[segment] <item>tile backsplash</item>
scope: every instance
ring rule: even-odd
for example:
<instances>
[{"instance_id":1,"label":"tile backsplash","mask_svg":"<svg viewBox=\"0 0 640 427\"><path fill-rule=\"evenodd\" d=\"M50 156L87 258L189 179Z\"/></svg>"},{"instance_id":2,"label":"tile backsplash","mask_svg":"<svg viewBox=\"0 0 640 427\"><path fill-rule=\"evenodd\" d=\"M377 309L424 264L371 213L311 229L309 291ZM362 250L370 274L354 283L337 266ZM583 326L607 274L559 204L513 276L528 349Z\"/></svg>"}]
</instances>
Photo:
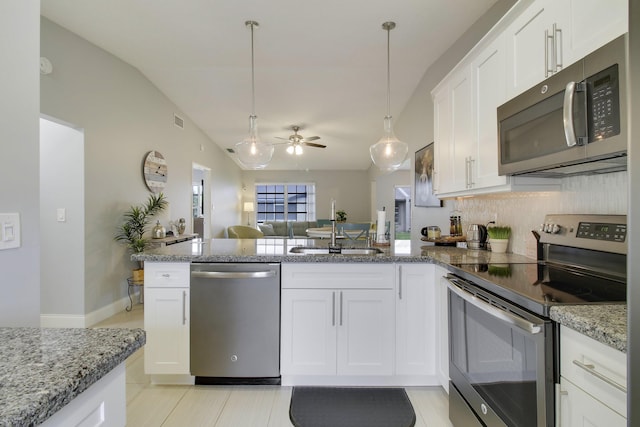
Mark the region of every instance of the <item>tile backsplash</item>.
<instances>
[{"instance_id":1,"label":"tile backsplash","mask_svg":"<svg viewBox=\"0 0 640 427\"><path fill-rule=\"evenodd\" d=\"M470 224L476 223L485 224L497 218L497 225L508 225L512 227L512 234L507 251L536 258L536 242L531 230L538 230L546 214L570 213L609 214L627 214L627 171L607 174L562 178L562 191L552 192L534 192L501 194L455 199L455 209L462 211L463 231Z\"/></svg>"}]
</instances>

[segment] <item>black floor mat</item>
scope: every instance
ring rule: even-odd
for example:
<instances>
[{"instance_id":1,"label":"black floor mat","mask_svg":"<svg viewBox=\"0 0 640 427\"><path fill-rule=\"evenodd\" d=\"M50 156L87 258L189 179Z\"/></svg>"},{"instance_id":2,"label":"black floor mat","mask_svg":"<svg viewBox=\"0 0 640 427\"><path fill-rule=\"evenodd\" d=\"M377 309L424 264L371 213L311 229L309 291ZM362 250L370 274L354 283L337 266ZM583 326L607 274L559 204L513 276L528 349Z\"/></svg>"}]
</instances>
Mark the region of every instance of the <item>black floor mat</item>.
<instances>
[{"instance_id":1,"label":"black floor mat","mask_svg":"<svg viewBox=\"0 0 640 427\"><path fill-rule=\"evenodd\" d=\"M316 387L293 387L290 408L290 419L295 427L411 427L415 424L416 416L408 396L403 388Z\"/></svg>"}]
</instances>

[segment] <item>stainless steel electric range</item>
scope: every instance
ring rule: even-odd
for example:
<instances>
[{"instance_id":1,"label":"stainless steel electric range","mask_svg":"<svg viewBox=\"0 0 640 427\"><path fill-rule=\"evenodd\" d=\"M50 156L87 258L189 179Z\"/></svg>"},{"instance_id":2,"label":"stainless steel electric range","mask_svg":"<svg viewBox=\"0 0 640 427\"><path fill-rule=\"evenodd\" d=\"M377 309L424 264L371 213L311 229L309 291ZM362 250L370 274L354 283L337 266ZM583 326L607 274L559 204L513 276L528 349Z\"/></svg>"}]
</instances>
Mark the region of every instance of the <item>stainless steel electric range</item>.
<instances>
[{"instance_id":1,"label":"stainless steel electric range","mask_svg":"<svg viewBox=\"0 0 640 427\"><path fill-rule=\"evenodd\" d=\"M529 264L491 264L455 265L448 277L450 360L450 418L454 426L554 426L554 383L559 380L558 355L558 327L548 318L551 306L565 304L597 304L626 303L626 269L627 237L626 216L612 215L546 215L544 224L534 233L538 239L538 260Z\"/></svg>"}]
</instances>

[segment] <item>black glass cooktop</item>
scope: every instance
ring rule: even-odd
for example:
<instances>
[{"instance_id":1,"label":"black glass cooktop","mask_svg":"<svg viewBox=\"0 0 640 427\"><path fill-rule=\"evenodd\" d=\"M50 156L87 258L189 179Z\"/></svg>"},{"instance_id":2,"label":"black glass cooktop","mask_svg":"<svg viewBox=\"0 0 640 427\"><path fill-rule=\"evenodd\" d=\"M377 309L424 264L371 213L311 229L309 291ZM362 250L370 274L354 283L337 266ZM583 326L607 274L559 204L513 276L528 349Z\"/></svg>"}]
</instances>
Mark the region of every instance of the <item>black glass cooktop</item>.
<instances>
[{"instance_id":1,"label":"black glass cooktop","mask_svg":"<svg viewBox=\"0 0 640 427\"><path fill-rule=\"evenodd\" d=\"M626 301L626 284L624 280L613 277L597 276L580 271L557 267L540 262L529 264L462 264L452 265L457 269L454 273L514 303L539 314L548 315L549 308L553 305L563 304L622 303Z\"/></svg>"}]
</instances>

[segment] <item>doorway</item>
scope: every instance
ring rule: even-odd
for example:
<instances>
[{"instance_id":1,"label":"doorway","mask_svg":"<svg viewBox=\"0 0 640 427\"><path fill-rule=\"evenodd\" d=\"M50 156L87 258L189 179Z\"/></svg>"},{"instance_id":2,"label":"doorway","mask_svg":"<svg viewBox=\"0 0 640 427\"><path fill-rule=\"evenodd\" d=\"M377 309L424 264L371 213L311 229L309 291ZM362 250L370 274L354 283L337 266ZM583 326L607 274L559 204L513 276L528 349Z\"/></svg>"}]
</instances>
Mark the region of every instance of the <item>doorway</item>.
<instances>
[{"instance_id":1,"label":"doorway","mask_svg":"<svg viewBox=\"0 0 640 427\"><path fill-rule=\"evenodd\" d=\"M191 206L192 230L202 239L208 239L212 236L210 234L211 214L210 169L196 163L192 163L192 195Z\"/></svg>"},{"instance_id":2,"label":"doorway","mask_svg":"<svg viewBox=\"0 0 640 427\"><path fill-rule=\"evenodd\" d=\"M411 186L395 186L394 192L395 196L394 210L395 228L395 240L410 240L411 224Z\"/></svg>"}]
</instances>

